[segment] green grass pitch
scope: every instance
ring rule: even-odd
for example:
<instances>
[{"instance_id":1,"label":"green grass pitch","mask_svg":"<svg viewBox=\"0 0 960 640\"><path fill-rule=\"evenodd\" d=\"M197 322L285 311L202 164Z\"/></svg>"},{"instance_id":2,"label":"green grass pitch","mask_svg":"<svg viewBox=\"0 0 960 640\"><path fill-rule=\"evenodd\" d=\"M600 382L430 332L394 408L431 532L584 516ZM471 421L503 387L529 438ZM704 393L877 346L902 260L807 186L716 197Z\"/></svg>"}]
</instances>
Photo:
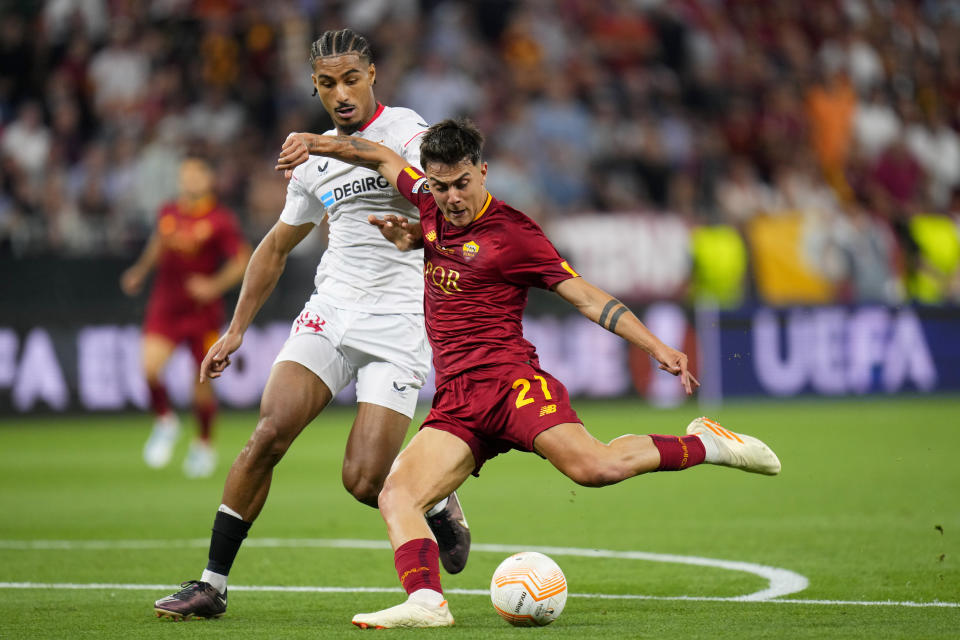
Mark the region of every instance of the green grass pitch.
<instances>
[{"instance_id":1,"label":"green grass pitch","mask_svg":"<svg viewBox=\"0 0 960 640\"><path fill-rule=\"evenodd\" d=\"M958 638L960 629L960 396L774 401L728 404L712 414L727 427L762 437L780 454L784 471L776 479L706 466L680 473L651 474L600 490L577 487L535 455L513 452L492 461L460 491L476 547L464 573L443 578L457 623L453 629L379 633L455 638L905 638ZM340 462L353 410L334 407L306 430L277 469L269 499L231 573L230 609L221 620L178 623L153 618L152 601L171 592L179 581L198 577L206 561L206 543L227 468L256 421L252 413L223 413L219 426L220 468L213 479L185 480L178 467L187 443L182 439L173 465L159 472L145 468L139 456L151 422L147 415L0 419L0 638L354 638L363 633L348 623L353 614L399 603L400 591L343 591L348 588L396 589L397 582L380 515L350 499L340 484ZM802 591L755 603L730 599L766 589L771 582L747 570L618 557L553 554L566 573L572 594L559 621L544 629L514 629L498 618L485 595L493 568L513 549L545 546L687 556L784 569L810 581ZM605 441L623 433L680 433L699 409L653 410L637 401L575 403L589 430ZM265 586L313 588L299 592L252 589ZM644 596L619 599L585 594Z\"/></svg>"}]
</instances>

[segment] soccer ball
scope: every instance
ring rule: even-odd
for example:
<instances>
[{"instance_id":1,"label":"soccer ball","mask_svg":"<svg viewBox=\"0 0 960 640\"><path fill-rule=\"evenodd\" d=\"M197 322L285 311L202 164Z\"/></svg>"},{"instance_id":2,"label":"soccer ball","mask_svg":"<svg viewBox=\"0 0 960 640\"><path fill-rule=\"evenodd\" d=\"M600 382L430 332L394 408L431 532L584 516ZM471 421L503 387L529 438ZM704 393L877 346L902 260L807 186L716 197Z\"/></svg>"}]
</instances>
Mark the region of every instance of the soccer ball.
<instances>
[{"instance_id":1,"label":"soccer ball","mask_svg":"<svg viewBox=\"0 0 960 640\"><path fill-rule=\"evenodd\" d=\"M564 608L567 596L567 586L565 577L559 566L550 558L542 553L526 551L511 556L504 560L493 573L490 589L492 604L499 615L513 626L545 626L558 618Z\"/></svg>"}]
</instances>

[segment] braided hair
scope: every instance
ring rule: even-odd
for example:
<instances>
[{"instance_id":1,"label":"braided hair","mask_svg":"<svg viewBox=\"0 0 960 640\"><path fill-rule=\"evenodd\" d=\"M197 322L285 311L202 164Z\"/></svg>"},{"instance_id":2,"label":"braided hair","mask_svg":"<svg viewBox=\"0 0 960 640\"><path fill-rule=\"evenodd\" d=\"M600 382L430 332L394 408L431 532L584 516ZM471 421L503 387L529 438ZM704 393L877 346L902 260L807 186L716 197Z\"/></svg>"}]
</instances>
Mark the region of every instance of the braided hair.
<instances>
[{"instance_id":1,"label":"braided hair","mask_svg":"<svg viewBox=\"0 0 960 640\"><path fill-rule=\"evenodd\" d=\"M361 59L369 65L373 62L372 52L369 43L365 37L348 28L338 30L327 30L311 45L310 62L312 67L319 58L337 56L352 53L358 54Z\"/></svg>"}]
</instances>

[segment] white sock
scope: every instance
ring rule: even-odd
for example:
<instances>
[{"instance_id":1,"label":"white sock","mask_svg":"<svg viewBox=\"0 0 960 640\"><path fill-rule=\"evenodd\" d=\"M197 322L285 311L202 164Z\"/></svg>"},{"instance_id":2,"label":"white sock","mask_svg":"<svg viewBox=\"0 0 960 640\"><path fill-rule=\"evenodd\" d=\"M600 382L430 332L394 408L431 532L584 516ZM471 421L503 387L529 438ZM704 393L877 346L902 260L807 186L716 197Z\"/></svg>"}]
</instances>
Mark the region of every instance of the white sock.
<instances>
[{"instance_id":1,"label":"white sock","mask_svg":"<svg viewBox=\"0 0 960 640\"><path fill-rule=\"evenodd\" d=\"M179 422L177 416L172 410L156 417L155 424L156 428L168 431L175 432L179 431Z\"/></svg>"},{"instance_id":2,"label":"white sock","mask_svg":"<svg viewBox=\"0 0 960 640\"><path fill-rule=\"evenodd\" d=\"M202 573L200 581L209 583L212 586L221 594L226 593L227 585L228 576L220 574L205 569Z\"/></svg>"},{"instance_id":3,"label":"white sock","mask_svg":"<svg viewBox=\"0 0 960 640\"><path fill-rule=\"evenodd\" d=\"M224 504L220 504L218 511L226 513L238 519L243 520L242 516L237 512Z\"/></svg>"},{"instance_id":4,"label":"white sock","mask_svg":"<svg viewBox=\"0 0 960 640\"><path fill-rule=\"evenodd\" d=\"M719 450L716 443L712 437L703 437L707 434L700 434L696 434L701 440L705 449L705 458L704 462L714 464L718 462L720 458L719 454Z\"/></svg>"},{"instance_id":5,"label":"white sock","mask_svg":"<svg viewBox=\"0 0 960 640\"><path fill-rule=\"evenodd\" d=\"M446 497L439 502L425 514L428 517L434 516L444 510L448 502L449 497Z\"/></svg>"},{"instance_id":6,"label":"white sock","mask_svg":"<svg viewBox=\"0 0 960 640\"><path fill-rule=\"evenodd\" d=\"M407 598L422 604L433 607L438 607L445 599L442 593L431 589L424 588L415 591Z\"/></svg>"}]
</instances>

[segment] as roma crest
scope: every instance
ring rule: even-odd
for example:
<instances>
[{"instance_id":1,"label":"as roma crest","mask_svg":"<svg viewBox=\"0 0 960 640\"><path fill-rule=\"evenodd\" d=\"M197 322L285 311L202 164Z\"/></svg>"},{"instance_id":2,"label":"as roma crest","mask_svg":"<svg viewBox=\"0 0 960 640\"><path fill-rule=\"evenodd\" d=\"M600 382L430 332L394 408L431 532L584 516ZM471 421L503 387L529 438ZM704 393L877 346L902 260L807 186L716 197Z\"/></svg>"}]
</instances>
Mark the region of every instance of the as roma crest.
<instances>
[{"instance_id":1,"label":"as roma crest","mask_svg":"<svg viewBox=\"0 0 960 640\"><path fill-rule=\"evenodd\" d=\"M479 246L475 241L471 241L466 243L462 247L462 253L465 260L470 260L477 256L480 250Z\"/></svg>"}]
</instances>

